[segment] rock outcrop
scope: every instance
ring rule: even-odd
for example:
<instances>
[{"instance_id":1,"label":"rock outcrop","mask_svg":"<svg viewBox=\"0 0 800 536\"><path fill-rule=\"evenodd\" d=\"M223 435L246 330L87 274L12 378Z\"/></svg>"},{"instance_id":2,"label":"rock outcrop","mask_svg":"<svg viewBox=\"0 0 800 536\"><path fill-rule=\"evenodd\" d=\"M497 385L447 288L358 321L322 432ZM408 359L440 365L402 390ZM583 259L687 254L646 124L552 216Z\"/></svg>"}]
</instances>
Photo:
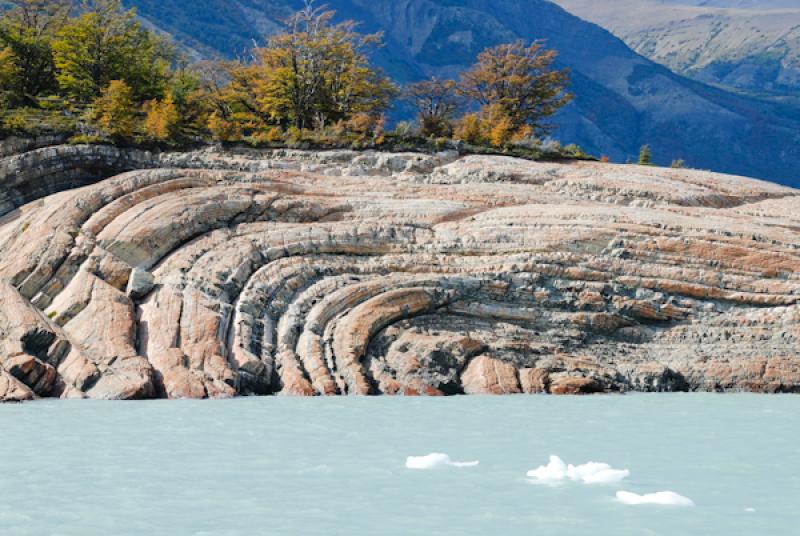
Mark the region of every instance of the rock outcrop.
<instances>
[{"instance_id":1,"label":"rock outcrop","mask_svg":"<svg viewBox=\"0 0 800 536\"><path fill-rule=\"evenodd\" d=\"M593 163L554 164L485 156L283 151L205 151L177 154L154 154L101 147L42 148L0 160L0 184L7 200L0 215L0 400L55 396L111 399L228 397L251 394L335 395L380 393L418 395L542 393L577 394L615 391L800 391L800 191L764 182L703 172Z\"/></svg>"}]
</instances>

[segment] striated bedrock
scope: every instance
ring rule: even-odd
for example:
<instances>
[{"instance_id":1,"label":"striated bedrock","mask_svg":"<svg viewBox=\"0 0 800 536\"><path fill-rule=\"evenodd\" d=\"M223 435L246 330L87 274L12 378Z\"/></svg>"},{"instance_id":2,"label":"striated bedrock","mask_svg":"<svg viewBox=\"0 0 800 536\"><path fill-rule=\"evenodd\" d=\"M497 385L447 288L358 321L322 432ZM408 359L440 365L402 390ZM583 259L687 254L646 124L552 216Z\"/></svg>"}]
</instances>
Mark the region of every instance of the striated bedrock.
<instances>
[{"instance_id":1,"label":"striated bedrock","mask_svg":"<svg viewBox=\"0 0 800 536\"><path fill-rule=\"evenodd\" d=\"M0 214L0 400L25 400L37 397L82 397L112 399L228 397L253 394L322 395L354 394L431 395L540 393L571 394L623 391L715 391L800 392L800 191L758 181L697 171L590 163L554 164L488 156L282 151L207 150L177 154L154 154L103 147L60 146L39 149L0 159L0 182L9 200Z\"/></svg>"}]
</instances>

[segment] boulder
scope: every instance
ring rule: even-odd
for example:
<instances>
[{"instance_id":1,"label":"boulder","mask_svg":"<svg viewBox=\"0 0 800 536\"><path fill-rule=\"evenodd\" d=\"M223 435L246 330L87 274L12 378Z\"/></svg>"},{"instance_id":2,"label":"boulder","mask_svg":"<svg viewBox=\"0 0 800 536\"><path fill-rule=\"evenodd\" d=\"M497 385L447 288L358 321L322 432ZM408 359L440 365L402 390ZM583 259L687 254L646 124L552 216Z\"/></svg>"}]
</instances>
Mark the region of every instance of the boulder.
<instances>
[{"instance_id":1,"label":"boulder","mask_svg":"<svg viewBox=\"0 0 800 536\"><path fill-rule=\"evenodd\" d=\"M144 298L147 294L151 292L155 285L155 280L152 274L140 267L136 267L131 272L128 281L126 294L133 299L139 299Z\"/></svg>"}]
</instances>

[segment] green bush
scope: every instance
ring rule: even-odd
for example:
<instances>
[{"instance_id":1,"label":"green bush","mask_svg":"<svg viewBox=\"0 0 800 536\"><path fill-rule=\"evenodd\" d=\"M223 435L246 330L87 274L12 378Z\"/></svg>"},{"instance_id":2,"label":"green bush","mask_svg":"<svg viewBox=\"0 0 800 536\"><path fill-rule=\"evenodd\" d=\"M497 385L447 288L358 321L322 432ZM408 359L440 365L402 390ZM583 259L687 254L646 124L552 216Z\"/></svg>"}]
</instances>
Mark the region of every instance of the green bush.
<instances>
[{"instance_id":1,"label":"green bush","mask_svg":"<svg viewBox=\"0 0 800 536\"><path fill-rule=\"evenodd\" d=\"M68 139L68 143L74 145L94 145L108 143L108 140L100 136L95 135L83 134L77 134L72 136Z\"/></svg>"},{"instance_id":2,"label":"green bush","mask_svg":"<svg viewBox=\"0 0 800 536\"><path fill-rule=\"evenodd\" d=\"M670 167L676 169L686 168L685 167L685 161L682 159L677 159L673 160Z\"/></svg>"},{"instance_id":3,"label":"green bush","mask_svg":"<svg viewBox=\"0 0 800 536\"><path fill-rule=\"evenodd\" d=\"M78 120L77 116L63 112L30 108L18 108L0 112L0 130L9 134L24 136L30 136L68 134L76 132L78 128Z\"/></svg>"}]
</instances>

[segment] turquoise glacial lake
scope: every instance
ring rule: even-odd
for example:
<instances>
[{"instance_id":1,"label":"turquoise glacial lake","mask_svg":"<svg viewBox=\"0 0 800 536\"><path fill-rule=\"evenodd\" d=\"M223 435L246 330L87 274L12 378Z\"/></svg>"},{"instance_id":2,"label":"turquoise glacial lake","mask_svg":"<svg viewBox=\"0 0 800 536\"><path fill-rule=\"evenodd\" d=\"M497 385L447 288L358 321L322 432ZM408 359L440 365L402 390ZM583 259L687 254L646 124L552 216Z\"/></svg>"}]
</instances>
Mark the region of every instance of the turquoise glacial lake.
<instances>
[{"instance_id":1,"label":"turquoise glacial lake","mask_svg":"<svg viewBox=\"0 0 800 536\"><path fill-rule=\"evenodd\" d=\"M251 398L222 401L164 401L138 402L50 401L0 406L0 535L5 536L43 536L474 535L790 536L800 534L800 397L743 395L663 394L564 398L540 396L431 398ZM588 484L568 480L549 484L531 483L525 472L547 463L552 454L569 463L602 462L630 471L630 477L614 484ZM620 490L643 494L669 490L692 500L695 506L629 505L615 500ZM407 456L447 453L453 461L480 461L473 467L440 466L426 471L405 468Z\"/></svg>"}]
</instances>

